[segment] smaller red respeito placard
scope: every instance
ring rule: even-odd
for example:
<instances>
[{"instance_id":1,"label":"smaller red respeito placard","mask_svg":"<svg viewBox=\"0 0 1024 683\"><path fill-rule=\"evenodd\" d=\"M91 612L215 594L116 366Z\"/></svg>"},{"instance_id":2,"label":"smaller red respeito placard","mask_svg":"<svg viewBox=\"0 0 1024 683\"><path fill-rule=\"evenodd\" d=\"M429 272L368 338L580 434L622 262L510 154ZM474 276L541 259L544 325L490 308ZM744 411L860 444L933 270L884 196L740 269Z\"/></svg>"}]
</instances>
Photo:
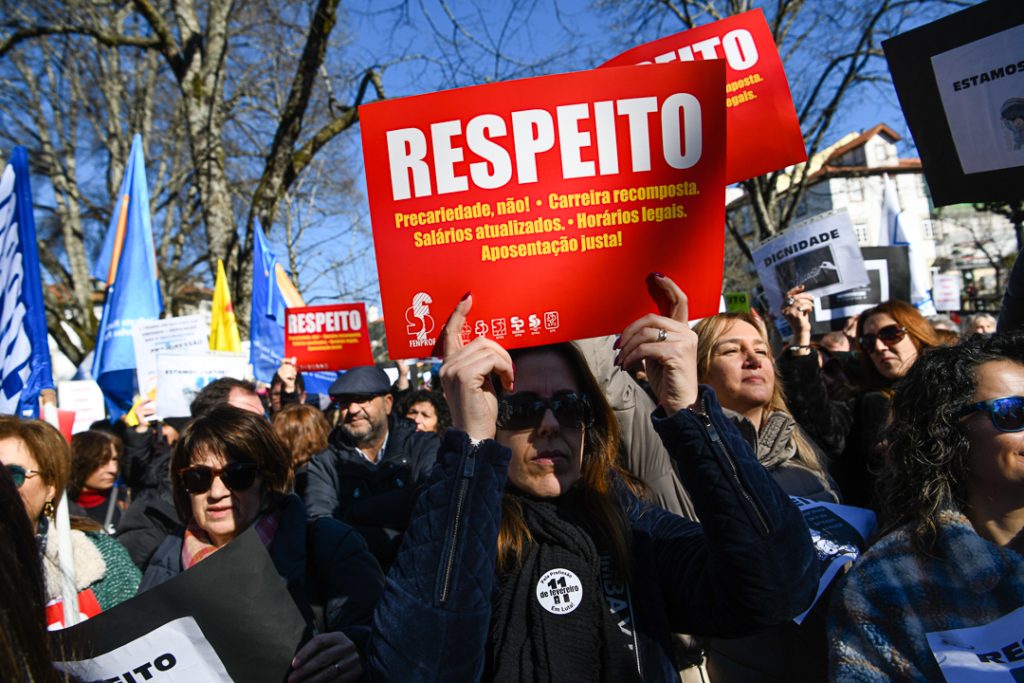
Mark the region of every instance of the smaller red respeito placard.
<instances>
[{"instance_id":1,"label":"smaller red respeito placard","mask_svg":"<svg viewBox=\"0 0 1024 683\"><path fill-rule=\"evenodd\" d=\"M604 63L601 67L723 59L726 64L726 183L738 182L806 161L807 157L801 130L781 58L762 10L755 9L637 46Z\"/></svg>"},{"instance_id":2,"label":"smaller red respeito placard","mask_svg":"<svg viewBox=\"0 0 1024 683\"><path fill-rule=\"evenodd\" d=\"M330 371L345 370L354 367L373 364L365 306L361 303L333 304L286 309L285 324L285 357L295 357L298 371Z\"/></svg>"}]
</instances>

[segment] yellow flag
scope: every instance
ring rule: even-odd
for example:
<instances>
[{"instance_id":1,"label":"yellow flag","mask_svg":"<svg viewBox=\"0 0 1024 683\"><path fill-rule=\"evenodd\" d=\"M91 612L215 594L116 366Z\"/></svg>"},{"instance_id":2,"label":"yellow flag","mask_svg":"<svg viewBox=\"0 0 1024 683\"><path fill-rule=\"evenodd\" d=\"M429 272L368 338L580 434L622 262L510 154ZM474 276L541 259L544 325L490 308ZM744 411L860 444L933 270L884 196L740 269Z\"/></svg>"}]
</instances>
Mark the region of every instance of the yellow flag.
<instances>
[{"instance_id":1,"label":"yellow flag","mask_svg":"<svg viewBox=\"0 0 1024 683\"><path fill-rule=\"evenodd\" d=\"M216 351L241 352L241 342L224 268L222 261L218 258L218 267L213 300L210 339L210 349Z\"/></svg>"}]
</instances>

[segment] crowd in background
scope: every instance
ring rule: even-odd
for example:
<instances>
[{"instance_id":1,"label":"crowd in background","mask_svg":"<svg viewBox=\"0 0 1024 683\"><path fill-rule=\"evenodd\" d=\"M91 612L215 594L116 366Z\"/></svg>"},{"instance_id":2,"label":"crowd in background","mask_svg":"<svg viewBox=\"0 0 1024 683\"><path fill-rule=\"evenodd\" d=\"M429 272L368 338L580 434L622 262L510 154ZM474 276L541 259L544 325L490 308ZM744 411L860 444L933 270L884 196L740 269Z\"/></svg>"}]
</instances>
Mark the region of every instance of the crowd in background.
<instances>
[{"instance_id":1,"label":"crowd in background","mask_svg":"<svg viewBox=\"0 0 1024 683\"><path fill-rule=\"evenodd\" d=\"M812 338L813 297L798 287L788 292L780 312L794 336L781 345L772 322L756 312L724 313L688 324L685 296L671 280L654 273L647 282L659 312L640 318L616 336L508 352L492 341L448 333L441 375L413 377L403 362L396 383L378 366L352 368L330 386L330 407L321 411L293 364L285 360L268 387L226 377L206 386L192 402L190 419L158 420L144 404L138 425L101 422L67 441L45 422L0 416L0 551L3 678L62 681L44 632L64 625L54 506L67 495L79 612L87 619L187 571L252 527L309 623L288 680L709 680L713 681L934 680L943 676L926 634L990 623L1024 605L1024 495L1024 334L1017 329L1024 266L1017 265L1000 318L974 314L957 325L945 316L927 319L908 303L890 300L861 313L842 329ZM788 496L869 509L878 515L879 531L866 552L816 600L819 566L806 524ZM448 329L458 331L472 303L469 297L453 313Z\"/></svg>"}]
</instances>

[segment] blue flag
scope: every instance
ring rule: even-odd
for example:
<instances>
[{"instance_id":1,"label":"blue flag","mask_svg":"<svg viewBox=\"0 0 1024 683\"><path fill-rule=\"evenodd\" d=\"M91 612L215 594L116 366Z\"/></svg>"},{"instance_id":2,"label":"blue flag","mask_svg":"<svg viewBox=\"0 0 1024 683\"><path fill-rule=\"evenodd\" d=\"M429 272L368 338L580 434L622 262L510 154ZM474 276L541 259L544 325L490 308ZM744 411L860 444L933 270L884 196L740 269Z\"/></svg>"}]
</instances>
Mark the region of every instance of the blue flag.
<instances>
[{"instance_id":1,"label":"blue flag","mask_svg":"<svg viewBox=\"0 0 1024 683\"><path fill-rule=\"evenodd\" d=\"M38 417L39 409L38 399L40 390L53 388L53 383L34 219L26 149L19 146L14 149L9 163L0 178L0 413L29 417Z\"/></svg>"},{"instance_id":2,"label":"blue flag","mask_svg":"<svg viewBox=\"0 0 1024 683\"><path fill-rule=\"evenodd\" d=\"M115 419L129 410L137 391L136 370L132 333L135 320L157 320L162 310L162 300L158 283L147 186L140 136L135 134L128 162L100 256L93 268L92 276L108 283L93 359L92 375L103 390L111 417Z\"/></svg>"},{"instance_id":3,"label":"blue flag","mask_svg":"<svg viewBox=\"0 0 1024 683\"><path fill-rule=\"evenodd\" d=\"M250 327L250 359L256 379L269 383L280 365L283 357L284 341L285 306L283 295L277 281L277 260L271 249L261 227L257 222L254 233L253 270Z\"/></svg>"},{"instance_id":4,"label":"blue flag","mask_svg":"<svg viewBox=\"0 0 1024 683\"><path fill-rule=\"evenodd\" d=\"M271 249L261 227L257 222L254 233L254 253L250 327L250 359L256 380L270 383L284 356L284 342L285 308L303 305L300 295L287 278ZM305 390L311 394L326 394L330 385L339 375L335 372L304 372ZM288 289L287 293L281 289L282 281Z\"/></svg>"}]
</instances>

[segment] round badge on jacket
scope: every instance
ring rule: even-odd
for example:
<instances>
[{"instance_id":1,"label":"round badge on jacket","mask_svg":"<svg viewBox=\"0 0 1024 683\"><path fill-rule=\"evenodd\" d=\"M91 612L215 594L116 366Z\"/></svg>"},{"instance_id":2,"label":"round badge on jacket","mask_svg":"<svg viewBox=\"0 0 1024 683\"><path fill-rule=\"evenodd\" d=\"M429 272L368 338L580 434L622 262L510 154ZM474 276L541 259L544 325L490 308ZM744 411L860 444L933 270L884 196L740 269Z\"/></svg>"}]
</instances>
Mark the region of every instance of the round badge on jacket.
<instances>
[{"instance_id":1,"label":"round badge on jacket","mask_svg":"<svg viewBox=\"0 0 1024 683\"><path fill-rule=\"evenodd\" d=\"M539 580L536 589L537 598L541 606L552 614L568 614L578 607L582 599L582 584L578 576L570 570L562 568L556 568L546 572Z\"/></svg>"}]
</instances>

